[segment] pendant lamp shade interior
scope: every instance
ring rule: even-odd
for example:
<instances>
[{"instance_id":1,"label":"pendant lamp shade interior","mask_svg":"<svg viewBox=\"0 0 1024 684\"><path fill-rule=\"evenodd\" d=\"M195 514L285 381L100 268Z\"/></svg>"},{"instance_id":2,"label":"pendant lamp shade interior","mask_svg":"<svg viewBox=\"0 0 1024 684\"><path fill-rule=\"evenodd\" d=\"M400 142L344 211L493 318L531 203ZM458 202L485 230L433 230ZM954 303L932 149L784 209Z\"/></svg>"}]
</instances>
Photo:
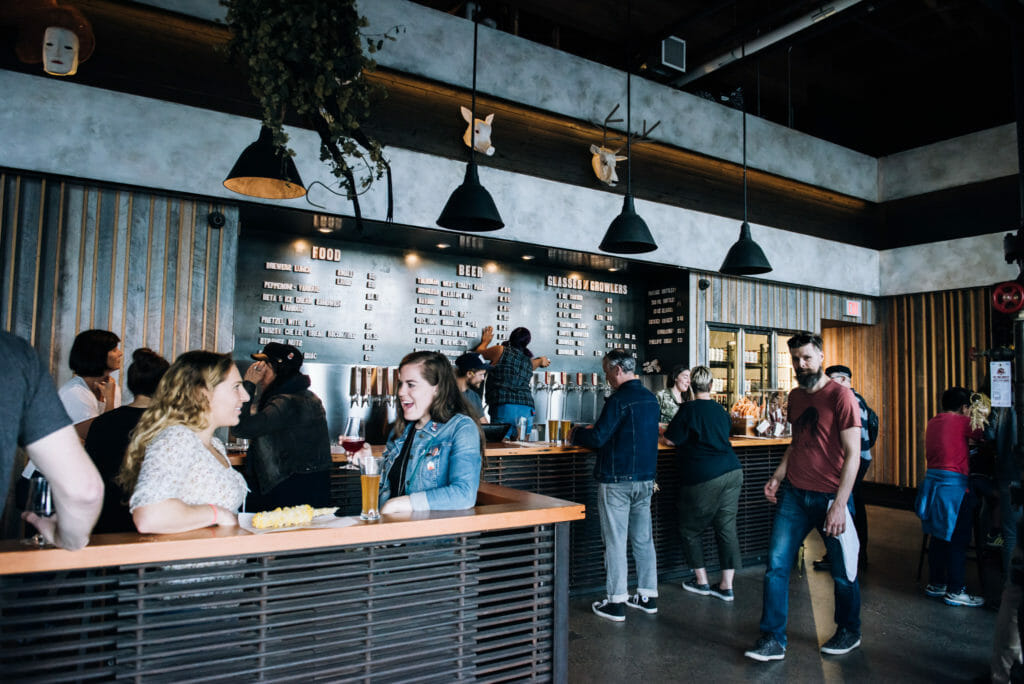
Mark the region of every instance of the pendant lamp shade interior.
<instances>
[{"instance_id":1,"label":"pendant lamp shade interior","mask_svg":"<svg viewBox=\"0 0 1024 684\"><path fill-rule=\"evenodd\" d=\"M475 159L475 113L478 35L479 24L477 12L474 11L473 65L471 115L470 122L470 156L463 183L453 191L437 221L438 225L444 228L468 232L481 232L494 231L505 227L492 197L479 181L478 168Z\"/></svg>"},{"instance_id":2,"label":"pendant lamp shade interior","mask_svg":"<svg viewBox=\"0 0 1024 684\"><path fill-rule=\"evenodd\" d=\"M292 199L304 196L306 191L293 160L281 147L274 144L271 130L263 125L258 139L243 151L223 183L229 189L244 195L269 199Z\"/></svg>"}]
</instances>

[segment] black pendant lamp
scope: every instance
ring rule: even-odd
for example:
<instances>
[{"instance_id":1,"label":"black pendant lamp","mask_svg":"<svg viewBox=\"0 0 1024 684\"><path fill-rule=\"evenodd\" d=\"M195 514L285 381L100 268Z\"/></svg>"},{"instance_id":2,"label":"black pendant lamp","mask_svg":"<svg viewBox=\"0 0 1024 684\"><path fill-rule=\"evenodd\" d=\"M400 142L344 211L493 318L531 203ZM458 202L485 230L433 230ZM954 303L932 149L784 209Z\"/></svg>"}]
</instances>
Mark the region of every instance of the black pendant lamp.
<instances>
[{"instance_id":1,"label":"black pendant lamp","mask_svg":"<svg viewBox=\"0 0 1024 684\"><path fill-rule=\"evenodd\" d=\"M292 199L304 196L306 191L293 160L281 147L274 144L272 131L265 124L261 129L258 139L243 151L223 183L229 189L244 195L269 199Z\"/></svg>"},{"instance_id":2,"label":"black pendant lamp","mask_svg":"<svg viewBox=\"0 0 1024 684\"><path fill-rule=\"evenodd\" d=\"M743 193L744 219L741 225L739 238L729 250L719 270L722 274L731 275L753 275L766 273L773 270L760 246L752 239L750 226L747 220L748 199L747 182L746 147L746 118L745 103L741 97L742 119Z\"/></svg>"},{"instance_id":3,"label":"black pendant lamp","mask_svg":"<svg viewBox=\"0 0 1024 684\"><path fill-rule=\"evenodd\" d=\"M475 158L475 114L478 26L478 14L474 10L473 68L470 137L470 159L467 165L464 182L454 190L437 221L438 226L450 229L471 232L486 232L501 229L504 225L491 195L480 183Z\"/></svg>"},{"instance_id":4,"label":"black pendant lamp","mask_svg":"<svg viewBox=\"0 0 1024 684\"><path fill-rule=\"evenodd\" d=\"M613 220L599 246L602 251L619 254L631 254L644 253L656 250L657 246L646 223L636 212L634 205L634 198L631 191L631 106L631 73L627 57L627 92L626 149L627 165L626 169L627 181L622 212ZM630 33L631 6L627 10L629 16L627 22L627 37Z\"/></svg>"}]
</instances>

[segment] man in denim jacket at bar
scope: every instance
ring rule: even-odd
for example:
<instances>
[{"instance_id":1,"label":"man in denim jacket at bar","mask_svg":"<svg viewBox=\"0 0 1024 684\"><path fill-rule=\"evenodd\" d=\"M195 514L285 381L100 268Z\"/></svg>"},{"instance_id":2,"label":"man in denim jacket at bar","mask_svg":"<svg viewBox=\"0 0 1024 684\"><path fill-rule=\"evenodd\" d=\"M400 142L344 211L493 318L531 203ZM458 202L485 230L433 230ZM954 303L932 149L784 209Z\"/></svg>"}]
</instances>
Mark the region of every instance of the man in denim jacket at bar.
<instances>
[{"instance_id":1,"label":"man in denim jacket at bar","mask_svg":"<svg viewBox=\"0 0 1024 684\"><path fill-rule=\"evenodd\" d=\"M617 623L625 620L625 605L650 614L656 613L657 583L656 551L653 541L650 506L656 472L660 408L655 395L644 387L635 373L637 360L623 349L614 349L603 358L603 367L608 383L615 391L606 401L598 420L593 426L574 430L571 439L573 444L598 450L594 472L598 485L598 508L605 551L607 597L592 604L594 614ZM630 597L628 590L627 537L631 543L637 574L637 592Z\"/></svg>"}]
</instances>

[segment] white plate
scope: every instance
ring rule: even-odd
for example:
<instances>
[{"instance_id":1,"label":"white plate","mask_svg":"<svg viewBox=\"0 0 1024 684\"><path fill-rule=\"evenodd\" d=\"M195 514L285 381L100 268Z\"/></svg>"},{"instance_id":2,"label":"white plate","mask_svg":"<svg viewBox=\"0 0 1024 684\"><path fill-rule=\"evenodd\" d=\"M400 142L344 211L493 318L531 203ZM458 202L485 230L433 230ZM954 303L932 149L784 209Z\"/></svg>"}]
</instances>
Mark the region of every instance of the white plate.
<instances>
[{"instance_id":1,"label":"white plate","mask_svg":"<svg viewBox=\"0 0 1024 684\"><path fill-rule=\"evenodd\" d=\"M252 526L253 513L239 513L237 517L239 526L252 533L258 534L305 529L313 529L342 528L355 524L360 521L357 516L337 517L333 514L317 516L308 524L262 529L258 529Z\"/></svg>"}]
</instances>

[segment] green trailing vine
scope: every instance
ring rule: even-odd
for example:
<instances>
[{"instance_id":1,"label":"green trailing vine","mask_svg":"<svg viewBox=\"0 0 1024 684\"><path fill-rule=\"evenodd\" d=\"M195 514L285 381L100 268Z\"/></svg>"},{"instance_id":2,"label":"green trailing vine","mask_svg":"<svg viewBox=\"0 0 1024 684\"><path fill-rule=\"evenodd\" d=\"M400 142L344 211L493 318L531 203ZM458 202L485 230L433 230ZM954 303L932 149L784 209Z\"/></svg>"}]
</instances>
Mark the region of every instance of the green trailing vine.
<instances>
[{"instance_id":1,"label":"green trailing vine","mask_svg":"<svg viewBox=\"0 0 1024 684\"><path fill-rule=\"evenodd\" d=\"M377 52L400 28L378 35L367 35L362 32L369 22L358 14L354 0L220 0L227 9L226 23L232 34L228 47L229 55L246 65L251 92L261 105L263 123L273 131L275 142L292 154L283 125L286 114L291 111L303 118L320 137L321 160L330 162L333 173L358 210L357 194L385 173L387 166L380 143L365 134L361 125L370 117L372 102L385 96L384 89L364 76L377 65L367 55ZM361 160L360 168L352 169L351 160Z\"/></svg>"}]
</instances>

